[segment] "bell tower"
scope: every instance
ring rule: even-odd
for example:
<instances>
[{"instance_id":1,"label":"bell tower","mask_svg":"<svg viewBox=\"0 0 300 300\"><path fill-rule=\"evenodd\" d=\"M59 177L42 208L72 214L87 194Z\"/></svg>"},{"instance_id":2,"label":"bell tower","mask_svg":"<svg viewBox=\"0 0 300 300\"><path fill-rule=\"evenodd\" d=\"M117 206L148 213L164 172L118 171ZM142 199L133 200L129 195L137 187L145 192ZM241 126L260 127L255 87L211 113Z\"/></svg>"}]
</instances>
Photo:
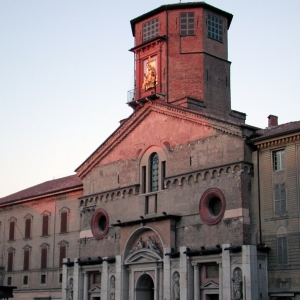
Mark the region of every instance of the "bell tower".
<instances>
[{"instance_id":1,"label":"bell tower","mask_svg":"<svg viewBox=\"0 0 300 300\"><path fill-rule=\"evenodd\" d=\"M130 51L134 52L135 66L135 88L128 93L128 104L136 110L146 101L163 101L170 104L220 116L241 122L245 122L245 114L231 110L230 91L230 63L228 59L228 32L233 15L202 2L192 2L190 3L180 3L161 6L143 15L131 20L132 33L135 39L135 45Z\"/></svg>"}]
</instances>

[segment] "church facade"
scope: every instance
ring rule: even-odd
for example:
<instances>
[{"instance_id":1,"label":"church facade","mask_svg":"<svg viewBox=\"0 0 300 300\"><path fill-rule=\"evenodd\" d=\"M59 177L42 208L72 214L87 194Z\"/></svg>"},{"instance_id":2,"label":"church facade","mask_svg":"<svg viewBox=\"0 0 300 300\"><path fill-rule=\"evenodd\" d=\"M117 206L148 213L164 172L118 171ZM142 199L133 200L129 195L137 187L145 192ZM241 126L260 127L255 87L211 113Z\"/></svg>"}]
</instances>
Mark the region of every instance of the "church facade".
<instances>
[{"instance_id":1,"label":"church facade","mask_svg":"<svg viewBox=\"0 0 300 300\"><path fill-rule=\"evenodd\" d=\"M267 299L267 254L265 246L259 247L259 227L251 221L251 214L255 214L258 209L252 196L253 178L252 147L245 142L258 129L245 124L245 114L232 110L230 103L230 63L228 59L227 34L233 15L203 3L180 3L172 5L164 5L131 21L132 30L135 41L132 50L135 62L135 88L128 93L128 103L134 111L121 125L76 171L83 184L83 194L79 199L81 222L79 250L79 257L66 259L63 271L63 299L105 300L110 299L143 299L147 300L182 299Z\"/></svg>"},{"instance_id":2,"label":"church facade","mask_svg":"<svg viewBox=\"0 0 300 300\"><path fill-rule=\"evenodd\" d=\"M278 125L276 116L269 116L268 128L264 130L245 124L246 114L232 109L230 98L230 62L228 58L228 32L233 15L202 2L191 2L161 6L130 21L135 43L130 50L134 57L135 87L128 92L127 103L134 111L76 170L76 175L48 182L0 199L0 223L3 234L1 241L2 253L1 261L3 285L17 285L15 299L110 300L183 300L300 299L299 231L300 122ZM11 228L24 224L24 236Z\"/></svg>"}]
</instances>

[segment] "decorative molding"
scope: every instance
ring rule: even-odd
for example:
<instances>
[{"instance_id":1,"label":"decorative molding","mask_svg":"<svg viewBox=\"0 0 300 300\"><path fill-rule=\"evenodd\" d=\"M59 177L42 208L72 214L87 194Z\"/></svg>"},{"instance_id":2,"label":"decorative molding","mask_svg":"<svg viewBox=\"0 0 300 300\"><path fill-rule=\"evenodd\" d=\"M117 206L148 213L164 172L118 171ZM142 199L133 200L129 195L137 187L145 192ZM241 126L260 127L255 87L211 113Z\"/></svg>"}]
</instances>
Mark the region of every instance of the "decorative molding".
<instances>
[{"instance_id":1,"label":"decorative molding","mask_svg":"<svg viewBox=\"0 0 300 300\"><path fill-rule=\"evenodd\" d=\"M254 143L258 148L259 149L265 149L275 147L281 147L287 144L291 143L295 143L300 141L300 133L297 133L295 134L283 137L279 137L272 139L265 138L267 139L265 140Z\"/></svg>"}]
</instances>

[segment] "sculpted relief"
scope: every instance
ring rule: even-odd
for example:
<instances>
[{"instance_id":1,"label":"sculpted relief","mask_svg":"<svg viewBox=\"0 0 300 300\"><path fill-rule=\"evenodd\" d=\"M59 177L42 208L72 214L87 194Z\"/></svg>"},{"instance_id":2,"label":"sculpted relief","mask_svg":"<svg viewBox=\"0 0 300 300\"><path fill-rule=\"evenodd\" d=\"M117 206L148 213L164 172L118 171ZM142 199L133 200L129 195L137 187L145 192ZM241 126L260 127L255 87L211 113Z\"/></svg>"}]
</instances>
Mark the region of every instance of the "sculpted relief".
<instances>
[{"instance_id":1,"label":"sculpted relief","mask_svg":"<svg viewBox=\"0 0 300 300\"><path fill-rule=\"evenodd\" d=\"M148 249L153 251L159 254L161 253L161 252L158 247L154 237L148 236L146 242L146 244L140 236L137 242L133 248L128 252L130 253L132 253L137 252L135 251L145 248L143 249Z\"/></svg>"}]
</instances>

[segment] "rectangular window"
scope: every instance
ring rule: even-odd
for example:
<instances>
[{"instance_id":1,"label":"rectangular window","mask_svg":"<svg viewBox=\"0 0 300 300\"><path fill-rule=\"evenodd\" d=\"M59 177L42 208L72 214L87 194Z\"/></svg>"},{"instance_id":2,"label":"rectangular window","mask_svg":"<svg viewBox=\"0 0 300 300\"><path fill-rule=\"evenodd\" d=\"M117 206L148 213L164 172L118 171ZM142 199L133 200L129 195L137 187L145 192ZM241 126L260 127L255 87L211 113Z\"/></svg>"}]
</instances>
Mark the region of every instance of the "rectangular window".
<instances>
[{"instance_id":1,"label":"rectangular window","mask_svg":"<svg viewBox=\"0 0 300 300\"><path fill-rule=\"evenodd\" d=\"M281 183L283 184L275 184L274 187L274 196L275 214L278 215L285 214L286 212L286 188L285 183Z\"/></svg>"},{"instance_id":2,"label":"rectangular window","mask_svg":"<svg viewBox=\"0 0 300 300\"><path fill-rule=\"evenodd\" d=\"M29 256L30 254L29 249L25 249L24 252L23 268L24 272L26 270L29 270Z\"/></svg>"},{"instance_id":3,"label":"rectangular window","mask_svg":"<svg viewBox=\"0 0 300 300\"><path fill-rule=\"evenodd\" d=\"M9 233L9 241L13 241L15 238L15 222L13 221L10 222Z\"/></svg>"},{"instance_id":4,"label":"rectangular window","mask_svg":"<svg viewBox=\"0 0 300 300\"><path fill-rule=\"evenodd\" d=\"M222 42L223 40L222 35L223 37L223 24L222 19L219 18L210 14L208 14L208 37L217 41Z\"/></svg>"},{"instance_id":5,"label":"rectangular window","mask_svg":"<svg viewBox=\"0 0 300 300\"><path fill-rule=\"evenodd\" d=\"M288 262L287 244L287 237L282 237L277 239L277 248L278 260L278 264L287 264Z\"/></svg>"},{"instance_id":6,"label":"rectangular window","mask_svg":"<svg viewBox=\"0 0 300 300\"><path fill-rule=\"evenodd\" d=\"M146 166L143 166L142 169L142 192L143 194L146 193Z\"/></svg>"},{"instance_id":7,"label":"rectangular window","mask_svg":"<svg viewBox=\"0 0 300 300\"><path fill-rule=\"evenodd\" d=\"M62 267L63 259L66 258L66 247L65 245L61 245L60 248L60 254L59 261L59 265L60 269Z\"/></svg>"},{"instance_id":8,"label":"rectangular window","mask_svg":"<svg viewBox=\"0 0 300 300\"><path fill-rule=\"evenodd\" d=\"M47 249L48 250L47 248L42 248L41 251L41 269L46 269L47 267L47 251L48 253Z\"/></svg>"},{"instance_id":9,"label":"rectangular window","mask_svg":"<svg viewBox=\"0 0 300 300\"><path fill-rule=\"evenodd\" d=\"M41 284L45 284L46 282L46 275L41 275L41 281L40 282Z\"/></svg>"},{"instance_id":10,"label":"rectangular window","mask_svg":"<svg viewBox=\"0 0 300 300\"><path fill-rule=\"evenodd\" d=\"M7 277L7 285L10 286L12 285L12 277Z\"/></svg>"},{"instance_id":11,"label":"rectangular window","mask_svg":"<svg viewBox=\"0 0 300 300\"><path fill-rule=\"evenodd\" d=\"M48 215L43 215L43 219L42 230L42 236L48 236L48 222L49 220Z\"/></svg>"},{"instance_id":12,"label":"rectangular window","mask_svg":"<svg viewBox=\"0 0 300 300\"><path fill-rule=\"evenodd\" d=\"M155 18L143 24L143 41L146 41L151 39L157 36L158 36L159 32L159 27L158 18Z\"/></svg>"},{"instance_id":13,"label":"rectangular window","mask_svg":"<svg viewBox=\"0 0 300 300\"><path fill-rule=\"evenodd\" d=\"M164 180L166 176L166 163L164 160L162 163L162 189L164 189Z\"/></svg>"},{"instance_id":14,"label":"rectangular window","mask_svg":"<svg viewBox=\"0 0 300 300\"><path fill-rule=\"evenodd\" d=\"M25 220L25 239L27 239L31 237L31 218L30 220L29 218Z\"/></svg>"},{"instance_id":15,"label":"rectangular window","mask_svg":"<svg viewBox=\"0 0 300 300\"><path fill-rule=\"evenodd\" d=\"M67 231L67 219L68 215L66 211L63 211L61 214L61 231L59 232L63 233L66 233Z\"/></svg>"},{"instance_id":16,"label":"rectangular window","mask_svg":"<svg viewBox=\"0 0 300 300\"><path fill-rule=\"evenodd\" d=\"M59 275L59 283L62 283L62 277L63 277L61 272Z\"/></svg>"},{"instance_id":17,"label":"rectangular window","mask_svg":"<svg viewBox=\"0 0 300 300\"><path fill-rule=\"evenodd\" d=\"M194 23L194 13L192 12L188 12L186 13L180 13L180 35L183 36L193 35L195 34Z\"/></svg>"},{"instance_id":18,"label":"rectangular window","mask_svg":"<svg viewBox=\"0 0 300 300\"><path fill-rule=\"evenodd\" d=\"M282 150L274 151L273 154L273 169L274 171L281 170L285 169L285 151L283 148Z\"/></svg>"},{"instance_id":19,"label":"rectangular window","mask_svg":"<svg viewBox=\"0 0 300 300\"><path fill-rule=\"evenodd\" d=\"M23 285L28 285L28 276L23 276Z\"/></svg>"},{"instance_id":20,"label":"rectangular window","mask_svg":"<svg viewBox=\"0 0 300 300\"><path fill-rule=\"evenodd\" d=\"M8 263L7 270L8 272L13 271L13 252L9 252L8 255Z\"/></svg>"}]
</instances>

